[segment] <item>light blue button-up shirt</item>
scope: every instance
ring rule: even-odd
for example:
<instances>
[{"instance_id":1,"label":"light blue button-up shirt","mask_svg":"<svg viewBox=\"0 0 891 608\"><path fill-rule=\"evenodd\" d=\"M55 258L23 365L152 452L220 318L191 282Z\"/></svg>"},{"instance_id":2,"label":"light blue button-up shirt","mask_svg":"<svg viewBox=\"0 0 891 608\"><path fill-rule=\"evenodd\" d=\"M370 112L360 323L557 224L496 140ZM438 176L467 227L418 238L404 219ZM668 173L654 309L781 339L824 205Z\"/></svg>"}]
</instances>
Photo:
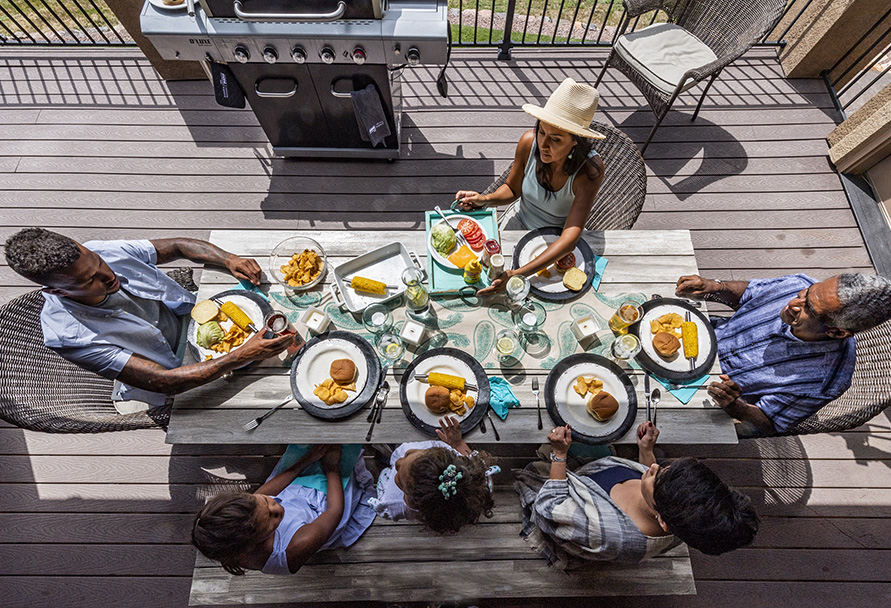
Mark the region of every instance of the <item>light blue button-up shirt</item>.
<instances>
[{"instance_id":1,"label":"light blue button-up shirt","mask_svg":"<svg viewBox=\"0 0 891 608\"><path fill-rule=\"evenodd\" d=\"M66 298L44 293L45 302L41 315L44 343L68 360L109 379L116 379L134 353L170 369L180 367L181 361L176 355L177 344L169 344L158 327L143 319L119 309L113 310L85 305ZM195 296L183 288L156 267L157 252L149 240L131 241L92 241L84 243L84 247L98 254L119 278L122 288L139 297L160 302L177 315L188 314L195 302ZM122 399L143 401L152 405L162 405L165 401L165 395L123 385L120 394Z\"/></svg>"}]
</instances>

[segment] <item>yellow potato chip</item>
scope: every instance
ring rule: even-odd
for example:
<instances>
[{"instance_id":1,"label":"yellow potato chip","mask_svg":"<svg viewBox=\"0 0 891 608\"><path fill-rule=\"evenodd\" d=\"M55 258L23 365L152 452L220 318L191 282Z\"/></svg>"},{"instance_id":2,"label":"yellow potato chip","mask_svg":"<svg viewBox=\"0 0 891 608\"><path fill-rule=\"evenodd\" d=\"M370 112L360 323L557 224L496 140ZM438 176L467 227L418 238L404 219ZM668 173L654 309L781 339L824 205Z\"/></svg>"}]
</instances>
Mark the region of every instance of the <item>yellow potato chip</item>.
<instances>
[{"instance_id":1,"label":"yellow potato chip","mask_svg":"<svg viewBox=\"0 0 891 608\"><path fill-rule=\"evenodd\" d=\"M472 409L473 408L475 404L474 399L472 396L466 395L463 400L464 404L468 409Z\"/></svg>"},{"instance_id":2,"label":"yellow potato chip","mask_svg":"<svg viewBox=\"0 0 891 608\"><path fill-rule=\"evenodd\" d=\"M341 403L345 402L348 397L347 393L341 389L337 389L332 396L332 399L337 403Z\"/></svg>"},{"instance_id":3,"label":"yellow potato chip","mask_svg":"<svg viewBox=\"0 0 891 608\"><path fill-rule=\"evenodd\" d=\"M315 279L321 273L322 265L322 259L314 250L306 249L302 252L293 254L287 264L280 266L281 271L287 284L293 287L304 285Z\"/></svg>"},{"instance_id":4,"label":"yellow potato chip","mask_svg":"<svg viewBox=\"0 0 891 608\"><path fill-rule=\"evenodd\" d=\"M354 391L354 393L356 389L356 385L355 381L354 381L347 384L339 384L340 388L347 391Z\"/></svg>"}]
</instances>

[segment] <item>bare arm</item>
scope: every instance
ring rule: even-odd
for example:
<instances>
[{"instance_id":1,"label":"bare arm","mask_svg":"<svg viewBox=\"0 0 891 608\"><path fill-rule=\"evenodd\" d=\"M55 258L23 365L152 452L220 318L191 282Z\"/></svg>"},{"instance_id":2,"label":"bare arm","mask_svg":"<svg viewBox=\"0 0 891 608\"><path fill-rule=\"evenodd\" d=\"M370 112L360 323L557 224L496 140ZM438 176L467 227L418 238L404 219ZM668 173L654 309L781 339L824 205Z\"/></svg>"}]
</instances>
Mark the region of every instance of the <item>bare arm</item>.
<instances>
[{"instance_id":1,"label":"bare arm","mask_svg":"<svg viewBox=\"0 0 891 608\"><path fill-rule=\"evenodd\" d=\"M529 156L534 138L534 131L530 130L523 134L516 147L514 161L506 182L493 192L487 195L483 195L473 191L458 191L455 196L463 210L470 210L488 206L497 206L509 204L519 198L521 191L526 162Z\"/></svg>"},{"instance_id":2,"label":"bare arm","mask_svg":"<svg viewBox=\"0 0 891 608\"><path fill-rule=\"evenodd\" d=\"M650 420L639 425L637 430L639 451L638 458L638 462L643 465L648 467L657 462L654 453L654 447L660 432Z\"/></svg>"},{"instance_id":3,"label":"bare arm","mask_svg":"<svg viewBox=\"0 0 891 608\"><path fill-rule=\"evenodd\" d=\"M571 427L568 425L561 427L555 427L548 435L548 439L554 456L564 461L551 461L549 479L554 480L562 480L566 479L566 460L571 442Z\"/></svg>"},{"instance_id":4,"label":"bare arm","mask_svg":"<svg viewBox=\"0 0 891 608\"><path fill-rule=\"evenodd\" d=\"M287 348L294 339L294 335L286 335L268 340L259 334L255 334L238 349L218 358L172 369L168 369L151 360L134 353L116 379L133 387L169 395L174 395L201 386L218 378L226 373L253 361L265 359L278 354Z\"/></svg>"},{"instance_id":5,"label":"bare arm","mask_svg":"<svg viewBox=\"0 0 891 608\"><path fill-rule=\"evenodd\" d=\"M710 279L705 279L698 275L686 275L680 277L677 282L676 295L696 299L704 299L708 294L713 294L732 307L737 307L748 285L748 281L725 281Z\"/></svg>"},{"instance_id":6,"label":"bare arm","mask_svg":"<svg viewBox=\"0 0 891 608\"><path fill-rule=\"evenodd\" d=\"M326 509L314 520L298 529L290 541L286 550L289 570L294 573L315 553L329 540L343 516L345 505L343 486L339 471L340 446L335 446L325 454L322 460L322 466L326 473L327 485L327 500Z\"/></svg>"},{"instance_id":7,"label":"bare arm","mask_svg":"<svg viewBox=\"0 0 891 608\"><path fill-rule=\"evenodd\" d=\"M242 258L226 251L208 242L196 239L178 238L176 239L158 239L150 241L156 249L158 262L160 264L183 258L193 261L227 268L236 278L250 280L254 285L259 285L261 273L259 265L256 261L250 258Z\"/></svg>"},{"instance_id":8,"label":"bare arm","mask_svg":"<svg viewBox=\"0 0 891 608\"><path fill-rule=\"evenodd\" d=\"M311 464L319 460L331 448L328 445L320 444L314 446L296 462L265 483L256 490L256 493L272 496L278 495L281 492L301 473Z\"/></svg>"},{"instance_id":9,"label":"bare arm","mask_svg":"<svg viewBox=\"0 0 891 608\"><path fill-rule=\"evenodd\" d=\"M738 420L749 422L755 426L762 435L774 435L776 430L770 418L758 407L748 403L741 398L741 389L738 384L731 380L728 375L722 373L720 381L713 381L709 386L708 393L723 410L730 416Z\"/></svg>"}]
</instances>

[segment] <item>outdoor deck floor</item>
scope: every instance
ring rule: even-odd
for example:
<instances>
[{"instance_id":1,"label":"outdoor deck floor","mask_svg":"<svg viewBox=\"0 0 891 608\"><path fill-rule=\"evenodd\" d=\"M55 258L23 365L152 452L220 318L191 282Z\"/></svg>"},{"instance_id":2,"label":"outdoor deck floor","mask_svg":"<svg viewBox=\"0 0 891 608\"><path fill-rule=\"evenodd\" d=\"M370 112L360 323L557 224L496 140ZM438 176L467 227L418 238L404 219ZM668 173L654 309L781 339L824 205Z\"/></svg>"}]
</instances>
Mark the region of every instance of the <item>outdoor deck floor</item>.
<instances>
[{"instance_id":1,"label":"outdoor deck floor","mask_svg":"<svg viewBox=\"0 0 891 608\"><path fill-rule=\"evenodd\" d=\"M517 108L524 102L542 102L565 76L592 83L604 51L515 51L514 62L496 62L492 50L454 52L449 100L436 96L433 67L405 71L402 159L396 163L270 160L270 148L252 113L216 107L209 82L162 82L137 50L3 50L0 63L0 240L27 225L56 229L78 239L183 236L206 238L212 229L355 229L420 228L424 208L448 203L456 189L485 187L511 160L516 140L533 120ZM0 604L11 607L52 606L179 607L186 606L195 553L188 545L190 522L215 472L225 477L273 463L280 446L264 449L168 446L160 430L90 436L38 434L0 424ZM868 272L873 269L840 183L828 161L825 137L834 124L831 100L819 80L785 80L773 51L759 48L727 68L713 88L696 123L689 123L697 90L681 97L648 150L649 196L635 229L691 229L698 265L705 276L742 279L804 271L821 279L849 269ZM702 456L731 483L752 496L764 519L755 546L715 559L691 551L699 596L646 600L651 606L873 606L891 601L891 533L891 421L885 413L864 428L842 434L754 441L731 448L671 448L668 454ZM598 119L616 124L638 142L644 141L654 118L635 89L613 70L602 84ZM34 288L0 261L0 303ZM633 606L638 599L591 600L601 606ZM482 601L481 606L520 605Z\"/></svg>"}]
</instances>

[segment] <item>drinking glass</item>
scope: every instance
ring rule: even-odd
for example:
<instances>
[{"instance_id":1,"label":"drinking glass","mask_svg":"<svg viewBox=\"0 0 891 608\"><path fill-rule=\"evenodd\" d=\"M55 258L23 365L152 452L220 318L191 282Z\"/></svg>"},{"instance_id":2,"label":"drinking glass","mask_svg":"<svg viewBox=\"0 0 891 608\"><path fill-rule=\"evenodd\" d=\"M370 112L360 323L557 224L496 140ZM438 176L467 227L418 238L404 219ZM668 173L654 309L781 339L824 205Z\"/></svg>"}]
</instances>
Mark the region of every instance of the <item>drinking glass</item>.
<instances>
[{"instance_id":1,"label":"drinking glass","mask_svg":"<svg viewBox=\"0 0 891 608\"><path fill-rule=\"evenodd\" d=\"M641 345L639 339L632 334L627 333L617 337L611 346L611 353L615 359L625 361L629 360L636 356L641 351Z\"/></svg>"},{"instance_id":2,"label":"drinking glass","mask_svg":"<svg viewBox=\"0 0 891 608\"><path fill-rule=\"evenodd\" d=\"M527 301L513 313L513 320L516 328L525 333L531 333L537 331L544 323L546 319L546 312L544 308L540 303L532 301Z\"/></svg>"},{"instance_id":3,"label":"drinking glass","mask_svg":"<svg viewBox=\"0 0 891 608\"><path fill-rule=\"evenodd\" d=\"M386 332L379 335L376 341L376 345L378 352L388 360L394 361L402 357L405 352L405 346L402 340L398 335Z\"/></svg>"},{"instance_id":4,"label":"drinking glass","mask_svg":"<svg viewBox=\"0 0 891 608\"><path fill-rule=\"evenodd\" d=\"M609 328L615 333L622 335L628 332L627 328L641 318L643 312L641 306L636 302L632 300L626 300L620 304L618 308L608 322Z\"/></svg>"},{"instance_id":5,"label":"drinking glass","mask_svg":"<svg viewBox=\"0 0 891 608\"><path fill-rule=\"evenodd\" d=\"M531 286L528 278L523 275L514 275L508 281L506 287L507 294L510 300L516 303L522 302L529 294Z\"/></svg>"},{"instance_id":6,"label":"drinking glass","mask_svg":"<svg viewBox=\"0 0 891 608\"><path fill-rule=\"evenodd\" d=\"M518 351L519 345L519 338L516 332L512 329L503 329L496 335L495 346L495 350L500 360L514 358Z\"/></svg>"},{"instance_id":7,"label":"drinking glass","mask_svg":"<svg viewBox=\"0 0 891 608\"><path fill-rule=\"evenodd\" d=\"M365 328L372 334L380 334L389 331L393 325L393 319L389 309L384 304L372 304L365 309L362 316L362 321Z\"/></svg>"},{"instance_id":8,"label":"drinking glass","mask_svg":"<svg viewBox=\"0 0 891 608\"><path fill-rule=\"evenodd\" d=\"M420 270L415 267L407 267L403 272L401 278L406 287L405 291L406 305L410 314L414 316L421 316L427 313L429 309L429 294L427 289L421 282L423 276Z\"/></svg>"}]
</instances>

